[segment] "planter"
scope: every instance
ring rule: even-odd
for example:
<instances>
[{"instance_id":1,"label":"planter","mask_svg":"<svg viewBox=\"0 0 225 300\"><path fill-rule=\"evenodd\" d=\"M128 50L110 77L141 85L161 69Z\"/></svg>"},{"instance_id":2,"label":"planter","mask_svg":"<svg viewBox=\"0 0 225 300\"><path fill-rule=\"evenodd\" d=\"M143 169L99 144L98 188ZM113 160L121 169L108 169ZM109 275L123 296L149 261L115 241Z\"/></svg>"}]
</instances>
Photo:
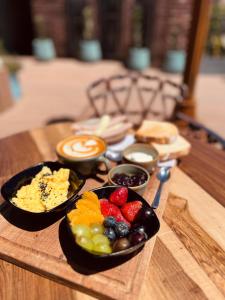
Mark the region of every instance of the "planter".
<instances>
[{"instance_id":1,"label":"planter","mask_svg":"<svg viewBox=\"0 0 225 300\"><path fill-rule=\"evenodd\" d=\"M54 44L52 40L48 38L38 39L39 38L32 40L33 53L35 57L39 60L46 61L54 59L56 55Z\"/></svg>"},{"instance_id":2,"label":"planter","mask_svg":"<svg viewBox=\"0 0 225 300\"><path fill-rule=\"evenodd\" d=\"M164 64L163 69L168 72L175 73L179 73L183 72L185 65L186 59L186 55L185 51L181 50L169 50L166 55Z\"/></svg>"},{"instance_id":3,"label":"planter","mask_svg":"<svg viewBox=\"0 0 225 300\"><path fill-rule=\"evenodd\" d=\"M98 40L82 40L84 41L80 41L79 45L80 49L80 58L81 60L91 62L100 60L102 57L101 45L100 44Z\"/></svg>"},{"instance_id":4,"label":"planter","mask_svg":"<svg viewBox=\"0 0 225 300\"><path fill-rule=\"evenodd\" d=\"M21 86L16 73L11 73L9 76L10 86L11 94L14 100L18 100L21 96L22 94L21 90Z\"/></svg>"},{"instance_id":5,"label":"planter","mask_svg":"<svg viewBox=\"0 0 225 300\"><path fill-rule=\"evenodd\" d=\"M128 63L128 67L135 70L143 70L149 67L150 65L150 58L151 60L150 54L150 50L147 48L130 48L129 51Z\"/></svg>"}]
</instances>

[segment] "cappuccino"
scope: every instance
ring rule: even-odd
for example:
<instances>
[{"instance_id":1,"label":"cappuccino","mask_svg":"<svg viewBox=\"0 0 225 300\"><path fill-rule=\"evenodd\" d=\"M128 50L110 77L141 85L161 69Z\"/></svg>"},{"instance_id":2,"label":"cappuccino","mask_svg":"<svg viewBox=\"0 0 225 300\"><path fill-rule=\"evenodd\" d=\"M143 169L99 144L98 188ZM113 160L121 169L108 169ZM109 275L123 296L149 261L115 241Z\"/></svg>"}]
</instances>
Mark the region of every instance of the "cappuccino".
<instances>
[{"instance_id":1,"label":"cappuccino","mask_svg":"<svg viewBox=\"0 0 225 300\"><path fill-rule=\"evenodd\" d=\"M106 145L104 141L96 136L88 135L79 135L77 136L73 136L69 137L62 141L57 145L56 150L59 156L66 158L70 160L80 161L97 157L102 154L106 151Z\"/></svg>"}]
</instances>

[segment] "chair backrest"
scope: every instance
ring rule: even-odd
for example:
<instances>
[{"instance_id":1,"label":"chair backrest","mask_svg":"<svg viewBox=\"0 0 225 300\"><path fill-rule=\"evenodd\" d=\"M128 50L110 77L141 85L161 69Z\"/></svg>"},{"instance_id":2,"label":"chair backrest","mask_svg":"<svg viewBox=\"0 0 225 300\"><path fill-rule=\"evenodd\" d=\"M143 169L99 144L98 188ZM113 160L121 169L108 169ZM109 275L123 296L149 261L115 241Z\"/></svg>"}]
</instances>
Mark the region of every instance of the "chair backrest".
<instances>
[{"instance_id":1,"label":"chair backrest","mask_svg":"<svg viewBox=\"0 0 225 300\"><path fill-rule=\"evenodd\" d=\"M156 76L135 72L124 74L111 76L107 78L103 78L96 81L89 85L87 89L87 93L90 103L93 108L95 116L101 116L104 114L116 115L114 114L124 114L137 124L140 124L143 118L148 118L164 120L169 120L173 118L174 113L185 98L186 89L184 85L177 84L169 80L163 80Z\"/></svg>"}]
</instances>

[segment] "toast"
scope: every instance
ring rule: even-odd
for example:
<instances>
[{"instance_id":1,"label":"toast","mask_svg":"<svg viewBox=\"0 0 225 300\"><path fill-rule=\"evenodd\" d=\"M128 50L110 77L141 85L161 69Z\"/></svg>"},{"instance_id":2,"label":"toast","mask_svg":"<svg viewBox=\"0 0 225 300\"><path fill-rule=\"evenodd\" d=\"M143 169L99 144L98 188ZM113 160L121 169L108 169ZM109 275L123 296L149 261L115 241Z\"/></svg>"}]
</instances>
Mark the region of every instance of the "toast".
<instances>
[{"instance_id":1,"label":"toast","mask_svg":"<svg viewBox=\"0 0 225 300\"><path fill-rule=\"evenodd\" d=\"M141 142L145 142L149 143L154 142L160 144L169 144L173 143L176 139L179 133L178 129L174 124L167 122L154 121L144 120L141 126L136 132L135 136L138 141Z\"/></svg>"},{"instance_id":2,"label":"toast","mask_svg":"<svg viewBox=\"0 0 225 300\"><path fill-rule=\"evenodd\" d=\"M159 159L161 160L176 159L182 156L189 154L191 147L190 143L184 138L182 136L178 135L176 140L171 144L163 144L151 143L152 146L158 151L159 155Z\"/></svg>"}]
</instances>

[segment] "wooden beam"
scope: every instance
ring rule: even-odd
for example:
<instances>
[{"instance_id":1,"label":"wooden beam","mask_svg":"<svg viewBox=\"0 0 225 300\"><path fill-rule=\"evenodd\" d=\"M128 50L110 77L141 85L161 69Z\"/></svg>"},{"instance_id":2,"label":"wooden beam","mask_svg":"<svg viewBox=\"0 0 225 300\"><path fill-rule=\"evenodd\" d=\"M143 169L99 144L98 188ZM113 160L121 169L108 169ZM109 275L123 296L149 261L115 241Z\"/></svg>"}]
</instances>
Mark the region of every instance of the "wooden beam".
<instances>
[{"instance_id":1,"label":"wooden beam","mask_svg":"<svg viewBox=\"0 0 225 300\"><path fill-rule=\"evenodd\" d=\"M188 94L183 107L182 108L182 112L194 117L195 115L195 111L196 101L194 95L196 80L198 75L202 54L204 50L204 47L207 36L210 18L211 6L211 0L193 0L193 6L191 26L190 30L188 47L186 65L183 78L183 83L187 85L188 89Z\"/></svg>"}]
</instances>

